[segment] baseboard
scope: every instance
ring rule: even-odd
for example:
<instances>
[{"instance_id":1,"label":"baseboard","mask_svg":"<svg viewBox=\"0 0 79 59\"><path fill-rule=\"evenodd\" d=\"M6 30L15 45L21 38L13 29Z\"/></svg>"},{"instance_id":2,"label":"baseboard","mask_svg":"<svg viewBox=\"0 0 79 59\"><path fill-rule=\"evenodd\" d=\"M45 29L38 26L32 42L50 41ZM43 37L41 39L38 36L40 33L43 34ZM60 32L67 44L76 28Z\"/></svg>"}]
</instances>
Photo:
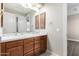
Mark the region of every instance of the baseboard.
<instances>
[{"instance_id":1,"label":"baseboard","mask_svg":"<svg viewBox=\"0 0 79 59\"><path fill-rule=\"evenodd\" d=\"M51 53L51 56L59 56L59 55L52 51L48 50L45 52Z\"/></svg>"}]
</instances>

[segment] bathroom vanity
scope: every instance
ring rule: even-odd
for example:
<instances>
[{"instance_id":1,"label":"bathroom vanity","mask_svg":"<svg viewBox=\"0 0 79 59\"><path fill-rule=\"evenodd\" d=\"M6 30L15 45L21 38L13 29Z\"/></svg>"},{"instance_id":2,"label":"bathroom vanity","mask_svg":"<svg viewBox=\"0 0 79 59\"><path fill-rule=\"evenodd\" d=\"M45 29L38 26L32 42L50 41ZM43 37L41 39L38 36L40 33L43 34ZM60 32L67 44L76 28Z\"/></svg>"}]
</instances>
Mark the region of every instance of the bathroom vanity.
<instances>
[{"instance_id":1,"label":"bathroom vanity","mask_svg":"<svg viewBox=\"0 0 79 59\"><path fill-rule=\"evenodd\" d=\"M0 55L3 56L34 56L39 55L45 52L47 48L47 33L43 32L45 31L40 32L42 30L42 29L45 30L46 22L45 24L46 20L46 12L45 12L41 14L40 15L40 20L40 24L35 24L38 23L39 23L38 21L37 23L37 21L39 17L35 17L37 13L37 11L33 9L29 8L24 8L21 4L17 4L13 3L11 4L7 3L6 5L4 2L4 10L5 8L4 13L4 17L2 17L3 19L1 23L2 25L3 32L0 43ZM40 28L38 28L39 33L38 31L37 33L36 25L40 25ZM16 8L16 7L21 7L17 9ZM8 11L6 10L9 9ZM34 21L35 23L33 23ZM16 11L18 12L15 12Z\"/></svg>"},{"instance_id":2,"label":"bathroom vanity","mask_svg":"<svg viewBox=\"0 0 79 59\"><path fill-rule=\"evenodd\" d=\"M4 40L0 43L0 50L1 48L0 52L2 56L34 56L39 55L45 52L47 48L47 35L38 35L34 36L30 36L25 38L18 38L11 40L12 39Z\"/></svg>"}]
</instances>

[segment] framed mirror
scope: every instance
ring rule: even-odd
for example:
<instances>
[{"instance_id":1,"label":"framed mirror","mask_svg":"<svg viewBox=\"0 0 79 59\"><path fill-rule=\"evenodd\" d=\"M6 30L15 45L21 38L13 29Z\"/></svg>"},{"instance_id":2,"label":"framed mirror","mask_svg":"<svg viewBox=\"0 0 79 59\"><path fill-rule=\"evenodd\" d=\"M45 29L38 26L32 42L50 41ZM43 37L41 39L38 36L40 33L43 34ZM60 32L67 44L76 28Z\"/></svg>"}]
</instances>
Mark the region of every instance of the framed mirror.
<instances>
[{"instance_id":1,"label":"framed mirror","mask_svg":"<svg viewBox=\"0 0 79 59\"><path fill-rule=\"evenodd\" d=\"M32 26L33 22L32 24L33 17L36 12L36 11L31 8L27 7L29 8L24 7L22 4L16 3L4 3L4 15L3 19L4 17L3 22L3 26L2 24L3 28L3 32L4 34L9 33L21 33L28 32L32 31Z\"/></svg>"}]
</instances>

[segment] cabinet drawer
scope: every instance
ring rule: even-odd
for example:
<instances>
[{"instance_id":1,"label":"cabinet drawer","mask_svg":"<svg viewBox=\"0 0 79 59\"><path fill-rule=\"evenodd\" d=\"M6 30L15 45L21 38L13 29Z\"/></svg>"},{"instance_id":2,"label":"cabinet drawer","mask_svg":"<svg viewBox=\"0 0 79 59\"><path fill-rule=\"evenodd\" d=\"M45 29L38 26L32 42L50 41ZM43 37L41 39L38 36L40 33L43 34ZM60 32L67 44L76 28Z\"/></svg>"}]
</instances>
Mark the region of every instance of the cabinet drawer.
<instances>
[{"instance_id":1,"label":"cabinet drawer","mask_svg":"<svg viewBox=\"0 0 79 59\"><path fill-rule=\"evenodd\" d=\"M33 38L29 38L25 40L24 41L24 45L29 44L33 44Z\"/></svg>"},{"instance_id":2,"label":"cabinet drawer","mask_svg":"<svg viewBox=\"0 0 79 59\"><path fill-rule=\"evenodd\" d=\"M34 39L35 44L38 43L40 43L40 37L36 37L34 38L35 40Z\"/></svg>"},{"instance_id":3,"label":"cabinet drawer","mask_svg":"<svg viewBox=\"0 0 79 59\"><path fill-rule=\"evenodd\" d=\"M45 36L41 36L41 39L47 39L47 35L43 35Z\"/></svg>"},{"instance_id":4,"label":"cabinet drawer","mask_svg":"<svg viewBox=\"0 0 79 59\"><path fill-rule=\"evenodd\" d=\"M40 37L35 37L35 39L34 37L35 41L40 41Z\"/></svg>"},{"instance_id":5,"label":"cabinet drawer","mask_svg":"<svg viewBox=\"0 0 79 59\"><path fill-rule=\"evenodd\" d=\"M40 43L40 42L39 38L38 40L35 40L35 43Z\"/></svg>"},{"instance_id":6,"label":"cabinet drawer","mask_svg":"<svg viewBox=\"0 0 79 59\"><path fill-rule=\"evenodd\" d=\"M29 46L33 46L35 44L32 42L27 43L29 44L25 43L24 44L24 48L28 47Z\"/></svg>"},{"instance_id":7,"label":"cabinet drawer","mask_svg":"<svg viewBox=\"0 0 79 59\"><path fill-rule=\"evenodd\" d=\"M33 56L34 54L33 55L33 50L25 54L23 55L25 56Z\"/></svg>"},{"instance_id":8,"label":"cabinet drawer","mask_svg":"<svg viewBox=\"0 0 79 59\"><path fill-rule=\"evenodd\" d=\"M11 41L6 43L6 48L10 48L23 45L23 41L19 40L21 41Z\"/></svg>"}]
</instances>

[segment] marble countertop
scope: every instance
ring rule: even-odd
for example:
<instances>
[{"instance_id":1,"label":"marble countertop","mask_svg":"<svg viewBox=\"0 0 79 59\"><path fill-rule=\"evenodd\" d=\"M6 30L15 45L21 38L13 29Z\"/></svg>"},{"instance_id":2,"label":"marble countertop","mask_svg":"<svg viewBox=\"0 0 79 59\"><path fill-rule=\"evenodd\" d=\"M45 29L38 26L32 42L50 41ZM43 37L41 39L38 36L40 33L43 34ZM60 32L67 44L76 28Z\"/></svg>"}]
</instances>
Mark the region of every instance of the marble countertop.
<instances>
[{"instance_id":1,"label":"marble countertop","mask_svg":"<svg viewBox=\"0 0 79 59\"><path fill-rule=\"evenodd\" d=\"M37 33L33 32L29 32L31 33L14 33L4 34L1 38L0 43L5 42L17 40L21 40L25 38L29 38L39 36L46 35L48 34L44 32L40 33L42 32L35 32Z\"/></svg>"}]
</instances>

